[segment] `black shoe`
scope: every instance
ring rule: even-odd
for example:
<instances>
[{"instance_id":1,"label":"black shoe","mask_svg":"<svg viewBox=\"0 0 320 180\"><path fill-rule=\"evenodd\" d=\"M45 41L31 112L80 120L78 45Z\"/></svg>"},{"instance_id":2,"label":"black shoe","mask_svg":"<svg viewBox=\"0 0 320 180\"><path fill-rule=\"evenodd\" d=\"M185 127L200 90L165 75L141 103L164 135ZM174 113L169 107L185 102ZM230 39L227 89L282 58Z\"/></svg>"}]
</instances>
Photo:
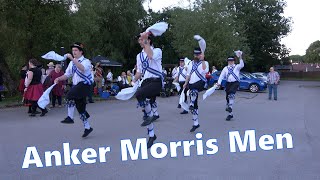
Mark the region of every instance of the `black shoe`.
<instances>
[{"instance_id":1,"label":"black shoe","mask_svg":"<svg viewBox=\"0 0 320 180\"><path fill-rule=\"evenodd\" d=\"M227 107L226 110L227 112L231 113L232 112L232 108L231 107Z\"/></svg>"},{"instance_id":2,"label":"black shoe","mask_svg":"<svg viewBox=\"0 0 320 180\"><path fill-rule=\"evenodd\" d=\"M149 137L149 139L147 143L147 147L148 149L151 148L151 147L156 139L157 139L156 135L152 136L154 137Z\"/></svg>"},{"instance_id":3,"label":"black shoe","mask_svg":"<svg viewBox=\"0 0 320 180\"><path fill-rule=\"evenodd\" d=\"M269 98L267 99L271 100L271 98Z\"/></svg>"},{"instance_id":4,"label":"black shoe","mask_svg":"<svg viewBox=\"0 0 320 180\"><path fill-rule=\"evenodd\" d=\"M159 114L158 116L156 116L154 114L152 122L155 121L160 118Z\"/></svg>"},{"instance_id":5,"label":"black shoe","mask_svg":"<svg viewBox=\"0 0 320 180\"><path fill-rule=\"evenodd\" d=\"M143 116L143 120L145 121L148 117L149 116Z\"/></svg>"},{"instance_id":6,"label":"black shoe","mask_svg":"<svg viewBox=\"0 0 320 180\"><path fill-rule=\"evenodd\" d=\"M41 114L41 112L37 111L33 114ZM28 111L28 114L32 113L32 111Z\"/></svg>"},{"instance_id":7,"label":"black shoe","mask_svg":"<svg viewBox=\"0 0 320 180\"><path fill-rule=\"evenodd\" d=\"M44 115L49 112L48 111L47 109L46 109L44 109L40 115L40 117L46 116Z\"/></svg>"},{"instance_id":8,"label":"black shoe","mask_svg":"<svg viewBox=\"0 0 320 180\"><path fill-rule=\"evenodd\" d=\"M93 130L93 128L89 128L91 129L85 129L84 134L83 133L82 137L87 137Z\"/></svg>"},{"instance_id":9,"label":"black shoe","mask_svg":"<svg viewBox=\"0 0 320 180\"><path fill-rule=\"evenodd\" d=\"M94 101L89 101L89 103L94 103Z\"/></svg>"},{"instance_id":10,"label":"black shoe","mask_svg":"<svg viewBox=\"0 0 320 180\"><path fill-rule=\"evenodd\" d=\"M228 115L226 119L226 121L230 121L233 117L233 115Z\"/></svg>"},{"instance_id":11,"label":"black shoe","mask_svg":"<svg viewBox=\"0 0 320 180\"><path fill-rule=\"evenodd\" d=\"M180 113L181 114L188 114L188 111L185 110Z\"/></svg>"},{"instance_id":12,"label":"black shoe","mask_svg":"<svg viewBox=\"0 0 320 180\"><path fill-rule=\"evenodd\" d=\"M190 111L193 111L194 110L194 106L192 105L190 105L189 108Z\"/></svg>"},{"instance_id":13,"label":"black shoe","mask_svg":"<svg viewBox=\"0 0 320 180\"><path fill-rule=\"evenodd\" d=\"M28 116L33 117L37 116L36 115L35 113L32 113Z\"/></svg>"},{"instance_id":14,"label":"black shoe","mask_svg":"<svg viewBox=\"0 0 320 180\"><path fill-rule=\"evenodd\" d=\"M177 108L179 108L180 110L181 106L180 103Z\"/></svg>"},{"instance_id":15,"label":"black shoe","mask_svg":"<svg viewBox=\"0 0 320 180\"><path fill-rule=\"evenodd\" d=\"M74 123L74 119L73 121L69 116L67 117L62 121L61 122L61 123L68 124L73 124Z\"/></svg>"},{"instance_id":16,"label":"black shoe","mask_svg":"<svg viewBox=\"0 0 320 180\"><path fill-rule=\"evenodd\" d=\"M277 101L277 98L273 99L276 101Z\"/></svg>"},{"instance_id":17,"label":"black shoe","mask_svg":"<svg viewBox=\"0 0 320 180\"><path fill-rule=\"evenodd\" d=\"M142 126L146 126L151 124L153 120L153 115L152 117L148 117L145 119L141 125Z\"/></svg>"},{"instance_id":18,"label":"black shoe","mask_svg":"<svg viewBox=\"0 0 320 180\"><path fill-rule=\"evenodd\" d=\"M191 130L190 131L190 132L194 132L196 129L200 127L199 123L197 126L193 126Z\"/></svg>"}]
</instances>

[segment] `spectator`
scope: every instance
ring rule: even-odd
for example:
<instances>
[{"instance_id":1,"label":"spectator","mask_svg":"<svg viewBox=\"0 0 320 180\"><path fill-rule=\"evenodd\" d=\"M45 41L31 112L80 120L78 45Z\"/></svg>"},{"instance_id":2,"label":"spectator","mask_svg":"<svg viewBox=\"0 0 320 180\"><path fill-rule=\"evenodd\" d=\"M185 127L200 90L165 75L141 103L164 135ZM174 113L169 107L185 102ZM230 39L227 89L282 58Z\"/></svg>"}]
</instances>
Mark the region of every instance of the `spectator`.
<instances>
[{"instance_id":1,"label":"spectator","mask_svg":"<svg viewBox=\"0 0 320 180\"><path fill-rule=\"evenodd\" d=\"M27 66L25 65L23 65L21 70L20 71L20 81L19 85L18 90L22 95L24 92L25 85L23 84L25 84L25 80L27 71Z\"/></svg>"},{"instance_id":2,"label":"spectator","mask_svg":"<svg viewBox=\"0 0 320 180\"><path fill-rule=\"evenodd\" d=\"M133 76L135 76L137 69L137 65L135 65L133 70L132 71Z\"/></svg>"},{"instance_id":3,"label":"spectator","mask_svg":"<svg viewBox=\"0 0 320 180\"><path fill-rule=\"evenodd\" d=\"M91 67L91 77L93 78L93 82L90 86L90 90L88 96L88 102L90 103L94 103L93 99L92 98L94 90L95 85L96 87L95 82L93 76L94 78L94 69L95 69L93 65L91 60L90 59Z\"/></svg>"},{"instance_id":4,"label":"spectator","mask_svg":"<svg viewBox=\"0 0 320 180\"><path fill-rule=\"evenodd\" d=\"M218 71L215 66L212 66L212 74Z\"/></svg>"},{"instance_id":5,"label":"spectator","mask_svg":"<svg viewBox=\"0 0 320 180\"><path fill-rule=\"evenodd\" d=\"M26 86L25 89L24 98L30 102L31 104L31 112L30 116L36 116L36 110L38 106L42 112L40 116L43 116L48 112L47 109L43 109L39 107L37 103L37 102L43 93L43 87L41 83L41 74L42 74L41 70L37 67L39 64L39 62L35 59L30 59L29 62L29 70L27 73L27 79L25 85Z\"/></svg>"},{"instance_id":6,"label":"spectator","mask_svg":"<svg viewBox=\"0 0 320 180\"><path fill-rule=\"evenodd\" d=\"M54 108L55 106L56 100L58 100L58 107L61 108L62 106L62 97L64 93L64 91L66 87L66 81L58 81L60 82L56 85L54 87L52 91L52 105L49 107ZM50 75L49 75L52 82L53 85L54 80L59 77L65 74L64 73L62 70L62 66L59 64L58 63L55 67L54 71L51 72Z\"/></svg>"},{"instance_id":7,"label":"spectator","mask_svg":"<svg viewBox=\"0 0 320 180\"><path fill-rule=\"evenodd\" d=\"M94 80L96 84L96 88L97 88L100 95L101 95L103 90L102 91L102 86L103 72L103 68L102 70L101 66L99 62L97 63L96 63L95 67L95 71Z\"/></svg>"},{"instance_id":8,"label":"spectator","mask_svg":"<svg viewBox=\"0 0 320 180\"><path fill-rule=\"evenodd\" d=\"M49 69L47 69L45 74L48 76L49 76L51 72L55 70L55 66L53 62L49 62L51 63L47 64L48 68Z\"/></svg>"},{"instance_id":9,"label":"spectator","mask_svg":"<svg viewBox=\"0 0 320 180\"><path fill-rule=\"evenodd\" d=\"M131 81L132 83L133 76L129 70L127 72L127 78L129 86L131 86Z\"/></svg>"},{"instance_id":10,"label":"spectator","mask_svg":"<svg viewBox=\"0 0 320 180\"><path fill-rule=\"evenodd\" d=\"M280 78L279 74L277 73L279 72L274 71L274 67L272 67L271 66L270 71L267 76L268 85L269 95L269 100L271 100L272 96L272 90L274 94L274 100L277 100L277 88Z\"/></svg>"},{"instance_id":11,"label":"spectator","mask_svg":"<svg viewBox=\"0 0 320 180\"><path fill-rule=\"evenodd\" d=\"M110 69L108 69L108 72L106 78L107 85L111 85L111 84L113 80L113 75Z\"/></svg>"},{"instance_id":12,"label":"spectator","mask_svg":"<svg viewBox=\"0 0 320 180\"><path fill-rule=\"evenodd\" d=\"M0 69L0 101L2 101L2 96L1 91L5 90L4 89L4 85L3 87L4 82L3 79L3 75Z\"/></svg>"},{"instance_id":13,"label":"spectator","mask_svg":"<svg viewBox=\"0 0 320 180\"><path fill-rule=\"evenodd\" d=\"M120 90L125 88L129 87L129 84L126 73L124 71L123 73L122 71L121 76L118 77L118 84L120 88Z\"/></svg>"}]
</instances>

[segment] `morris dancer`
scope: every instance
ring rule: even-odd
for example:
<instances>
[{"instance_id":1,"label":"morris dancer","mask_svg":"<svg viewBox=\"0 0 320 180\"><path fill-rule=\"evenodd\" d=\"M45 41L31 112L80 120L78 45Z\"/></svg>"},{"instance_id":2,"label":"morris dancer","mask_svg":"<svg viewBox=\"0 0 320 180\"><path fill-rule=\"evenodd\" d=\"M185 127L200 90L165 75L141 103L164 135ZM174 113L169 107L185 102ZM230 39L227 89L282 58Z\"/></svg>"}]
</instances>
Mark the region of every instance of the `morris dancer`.
<instances>
[{"instance_id":1,"label":"morris dancer","mask_svg":"<svg viewBox=\"0 0 320 180\"><path fill-rule=\"evenodd\" d=\"M149 34L145 32L139 35L138 43L139 43L143 51L137 55L137 71L133 83L134 83L143 76L143 81L140 88L137 90L136 95L137 100L140 107L143 108L148 117L144 118L144 122L140 126L147 126L149 138L147 145L147 149L151 147L156 139L157 138L154 132L154 126L153 121L155 121L159 115L153 113L157 113L157 108L156 97L160 92L162 88L162 84L163 78L162 73L162 53L161 49L153 47L151 38L147 35ZM146 100L150 98L150 101Z\"/></svg>"},{"instance_id":2,"label":"morris dancer","mask_svg":"<svg viewBox=\"0 0 320 180\"><path fill-rule=\"evenodd\" d=\"M177 73L175 79L175 81L179 83L180 87L181 87L179 93L178 91L179 96L181 94L183 90L183 86L185 83L187 75L187 72L185 67L184 58L180 58L179 61L180 65L177 69ZM184 91L185 97L185 101L187 104L187 93L188 89L186 87ZM184 110L179 114L188 114L188 111ZM181 108L181 106L179 103L178 108Z\"/></svg>"},{"instance_id":3,"label":"morris dancer","mask_svg":"<svg viewBox=\"0 0 320 180\"><path fill-rule=\"evenodd\" d=\"M73 57L71 54L67 54L67 57L72 60L69 64L64 75L55 79L56 85L60 81L65 81L72 76L73 86L68 93L66 97L67 101L67 105L71 108L75 106L80 114L80 118L83 122L85 128L84 133L81 137L87 137L93 130L89 123L89 118L90 116L86 110L86 98L90 92L90 87L93 83L93 77L91 71L91 65L90 61L83 56L84 52L82 43L75 43L71 46ZM70 119L66 119L60 123L74 123ZM69 110L68 113L69 115Z\"/></svg>"},{"instance_id":4,"label":"morris dancer","mask_svg":"<svg viewBox=\"0 0 320 180\"><path fill-rule=\"evenodd\" d=\"M196 129L200 127L198 117L199 112L198 109L198 95L200 91L204 90L206 85L206 80L205 75L209 70L209 66L206 64L208 64L204 59L204 54L201 50L200 48L195 48L194 51L194 60L190 63L188 64L187 69L187 76L184 86L183 84L183 88L187 88L187 86L189 86L190 92L190 104L189 108L193 116L193 121L194 123L192 128L189 132L194 132Z\"/></svg>"},{"instance_id":5,"label":"morris dancer","mask_svg":"<svg viewBox=\"0 0 320 180\"><path fill-rule=\"evenodd\" d=\"M235 65L235 60L236 60L234 56L230 56L227 60L228 64L228 66L224 67L224 68L221 73L217 83L218 86L221 86L221 83L223 79L226 79L226 85L225 89L226 93L226 98L227 104L226 111L230 113L229 114L226 119L228 121L230 121L233 117L233 106L234 104L236 91L238 90L240 82L240 78L239 77L240 71L244 66L244 62L242 58L242 53L238 54L237 55L240 60L240 64Z\"/></svg>"}]
</instances>

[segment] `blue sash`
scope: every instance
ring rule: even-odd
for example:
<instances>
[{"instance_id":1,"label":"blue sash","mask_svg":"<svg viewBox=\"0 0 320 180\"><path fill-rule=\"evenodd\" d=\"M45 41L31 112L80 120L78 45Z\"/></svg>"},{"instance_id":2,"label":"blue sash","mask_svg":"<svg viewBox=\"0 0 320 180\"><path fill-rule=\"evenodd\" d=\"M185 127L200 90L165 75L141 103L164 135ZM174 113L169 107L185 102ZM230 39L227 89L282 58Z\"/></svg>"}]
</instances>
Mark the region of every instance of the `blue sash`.
<instances>
[{"instance_id":1,"label":"blue sash","mask_svg":"<svg viewBox=\"0 0 320 180\"><path fill-rule=\"evenodd\" d=\"M73 62L72 71L74 73L75 73L84 80L84 84L91 85L93 84L91 72L88 76L86 76L80 71L78 69L74 63ZM80 63L83 62L79 60L78 62Z\"/></svg>"},{"instance_id":2,"label":"blue sash","mask_svg":"<svg viewBox=\"0 0 320 180\"><path fill-rule=\"evenodd\" d=\"M145 58L142 51L140 54L140 58L142 65L142 71L143 75L144 75L146 71L147 71L155 75L160 77L162 82L162 86L163 85L163 81L164 77L163 78L162 72L160 72L154 69L149 66L149 61L148 63L149 58L146 56Z\"/></svg>"},{"instance_id":3,"label":"blue sash","mask_svg":"<svg viewBox=\"0 0 320 180\"><path fill-rule=\"evenodd\" d=\"M186 79L186 75L184 74L183 73L183 69L185 68L181 67L183 68L179 67L178 80L179 80L180 75Z\"/></svg>"},{"instance_id":4,"label":"blue sash","mask_svg":"<svg viewBox=\"0 0 320 180\"><path fill-rule=\"evenodd\" d=\"M200 62L196 64L194 62L192 68L190 75L191 78L191 75L195 72L198 77L203 81L207 83L207 79L201 75L199 71L198 70L198 66L202 64L201 60Z\"/></svg>"},{"instance_id":5,"label":"blue sash","mask_svg":"<svg viewBox=\"0 0 320 180\"><path fill-rule=\"evenodd\" d=\"M227 78L226 80L228 80L229 76L232 75L236 80L236 81L240 82L240 80L238 76L234 73L234 70L235 66L231 66L233 67L227 67L228 71Z\"/></svg>"}]
</instances>

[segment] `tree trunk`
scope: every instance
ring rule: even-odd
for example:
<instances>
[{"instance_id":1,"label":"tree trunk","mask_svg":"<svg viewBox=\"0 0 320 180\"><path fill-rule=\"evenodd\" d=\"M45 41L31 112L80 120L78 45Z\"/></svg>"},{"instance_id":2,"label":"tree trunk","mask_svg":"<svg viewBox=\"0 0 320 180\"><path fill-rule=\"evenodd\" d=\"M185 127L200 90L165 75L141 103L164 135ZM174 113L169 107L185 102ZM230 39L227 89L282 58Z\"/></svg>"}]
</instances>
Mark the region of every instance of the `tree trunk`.
<instances>
[{"instance_id":1,"label":"tree trunk","mask_svg":"<svg viewBox=\"0 0 320 180\"><path fill-rule=\"evenodd\" d=\"M8 91L8 94L11 96L17 93L17 89L18 85L19 85L17 80L12 77L14 77L12 73L9 68L8 64L7 63L3 58L4 57L0 57L0 71L2 72L4 84Z\"/></svg>"}]
</instances>

